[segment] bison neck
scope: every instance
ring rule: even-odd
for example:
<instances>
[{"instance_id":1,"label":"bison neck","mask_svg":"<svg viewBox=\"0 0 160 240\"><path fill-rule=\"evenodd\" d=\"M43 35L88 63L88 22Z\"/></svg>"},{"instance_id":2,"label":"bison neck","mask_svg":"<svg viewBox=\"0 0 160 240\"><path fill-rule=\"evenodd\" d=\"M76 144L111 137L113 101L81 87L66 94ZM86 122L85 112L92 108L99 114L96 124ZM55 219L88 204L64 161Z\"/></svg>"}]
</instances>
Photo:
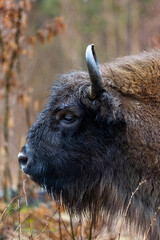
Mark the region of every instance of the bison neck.
<instances>
[{"instance_id":1,"label":"bison neck","mask_svg":"<svg viewBox=\"0 0 160 240\"><path fill-rule=\"evenodd\" d=\"M123 161L120 160L112 179L112 192L115 203L114 204L118 209L124 213L126 210L132 195L135 190L137 190L132 199L131 204L129 207L126 219L135 225L140 232L146 233L153 219L155 213L158 209L160 205L160 198L159 196L160 188L160 130L159 107L155 105L153 106L149 104L139 102L135 100L128 100L125 103L124 113L126 124L126 137L127 145L124 151L124 156ZM150 239L160 239L160 234L158 230L160 222L160 218L157 214L156 221L150 231ZM138 188L137 188L142 181L147 180Z\"/></svg>"}]
</instances>

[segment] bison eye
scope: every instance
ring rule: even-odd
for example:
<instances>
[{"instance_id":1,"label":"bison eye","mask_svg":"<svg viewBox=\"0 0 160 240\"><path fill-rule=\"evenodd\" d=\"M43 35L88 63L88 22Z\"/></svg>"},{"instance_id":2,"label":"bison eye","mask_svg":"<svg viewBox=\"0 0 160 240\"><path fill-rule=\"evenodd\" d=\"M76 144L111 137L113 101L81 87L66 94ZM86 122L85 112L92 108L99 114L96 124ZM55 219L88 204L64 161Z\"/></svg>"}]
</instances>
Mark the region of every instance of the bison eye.
<instances>
[{"instance_id":1,"label":"bison eye","mask_svg":"<svg viewBox=\"0 0 160 240\"><path fill-rule=\"evenodd\" d=\"M73 106L73 107L66 108L58 111L56 112L55 117L57 121L57 123L59 123L63 126L68 128L69 127L75 127L79 124L81 119L82 119L83 114L82 109L81 109L78 107Z\"/></svg>"},{"instance_id":2,"label":"bison eye","mask_svg":"<svg viewBox=\"0 0 160 240\"><path fill-rule=\"evenodd\" d=\"M78 116L72 112L61 111L57 113L56 118L62 125L67 126L74 124L78 119Z\"/></svg>"},{"instance_id":3,"label":"bison eye","mask_svg":"<svg viewBox=\"0 0 160 240\"><path fill-rule=\"evenodd\" d=\"M67 122L71 122L75 120L76 120L76 116L75 116L68 114L64 116L62 120Z\"/></svg>"}]
</instances>

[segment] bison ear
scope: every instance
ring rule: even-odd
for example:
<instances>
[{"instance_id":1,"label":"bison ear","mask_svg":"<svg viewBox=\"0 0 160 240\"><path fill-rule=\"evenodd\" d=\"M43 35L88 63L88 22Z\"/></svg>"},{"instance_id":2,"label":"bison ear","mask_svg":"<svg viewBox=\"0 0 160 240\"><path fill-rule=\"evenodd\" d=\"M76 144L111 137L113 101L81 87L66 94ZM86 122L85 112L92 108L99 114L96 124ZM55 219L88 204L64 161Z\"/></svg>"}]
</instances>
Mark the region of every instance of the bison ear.
<instances>
[{"instance_id":1,"label":"bison ear","mask_svg":"<svg viewBox=\"0 0 160 240\"><path fill-rule=\"evenodd\" d=\"M91 87L90 96L93 100L94 99L99 96L105 91L103 83L100 72L99 67L99 62L94 49L94 44L92 44L88 46L86 50L86 61L90 78L91 83Z\"/></svg>"}]
</instances>

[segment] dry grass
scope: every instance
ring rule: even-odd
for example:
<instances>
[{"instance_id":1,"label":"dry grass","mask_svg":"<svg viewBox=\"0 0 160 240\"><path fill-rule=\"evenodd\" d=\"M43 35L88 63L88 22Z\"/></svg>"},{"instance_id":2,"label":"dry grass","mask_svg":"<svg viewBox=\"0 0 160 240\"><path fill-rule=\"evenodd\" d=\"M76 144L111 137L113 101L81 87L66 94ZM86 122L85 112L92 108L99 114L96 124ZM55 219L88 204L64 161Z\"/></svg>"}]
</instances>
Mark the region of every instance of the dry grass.
<instances>
[{"instance_id":1,"label":"dry grass","mask_svg":"<svg viewBox=\"0 0 160 240\"><path fill-rule=\"evenodd\" d=\"M39 206L30 207L28 197L29 188L30 186L24 180L22 190L22 194L15 197L6 205L2 200L0 203L0 239L13 240L23 240L27 239L38 240L38 239L43 240L49 239L58 240L103 240L101 239L110 240L114 240L118 239L123 240L142 240L142 238L137 238L133 235L128 233L125 226L124 221L127 214L127 210L123 217L119 219L117 226L112 229L108 229L103 219L99 219L99 223L95 229L92 225L92 219L79 219L66 213L62 206L57 204L53 201L50 201L46 194L45 203L40 203ZM132 199L135 193L143 183L140 183L136 190L132 194L132 195L128 204L128 209L132 201ZM36 198L36 194L33 195L32 198ZM149 227L148 231L151 229ZM154 217L153 223L155 219Z\"/></svg>"}]
</instances>

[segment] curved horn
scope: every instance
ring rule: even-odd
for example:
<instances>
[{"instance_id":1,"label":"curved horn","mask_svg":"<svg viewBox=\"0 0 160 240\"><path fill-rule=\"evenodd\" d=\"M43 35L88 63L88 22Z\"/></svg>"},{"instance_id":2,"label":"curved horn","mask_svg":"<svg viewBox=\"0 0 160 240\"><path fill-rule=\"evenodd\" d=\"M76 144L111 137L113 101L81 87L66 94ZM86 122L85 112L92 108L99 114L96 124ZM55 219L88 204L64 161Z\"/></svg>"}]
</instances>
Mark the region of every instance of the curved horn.
<instances>
[{"instance_id":1,"label":"curved horn","mask_svg":"<svg viewBox=\"0 0 160 240\"><path fill-rule=\"evenodd\" d=\"M104 91L103 81L102 80L99 69L99 62L94 49L94 44L92 44L88 46L86 50L86 61L88 69L91 82L91 97L94 98L99 94Z\"/></svg>"}]
</instances>

